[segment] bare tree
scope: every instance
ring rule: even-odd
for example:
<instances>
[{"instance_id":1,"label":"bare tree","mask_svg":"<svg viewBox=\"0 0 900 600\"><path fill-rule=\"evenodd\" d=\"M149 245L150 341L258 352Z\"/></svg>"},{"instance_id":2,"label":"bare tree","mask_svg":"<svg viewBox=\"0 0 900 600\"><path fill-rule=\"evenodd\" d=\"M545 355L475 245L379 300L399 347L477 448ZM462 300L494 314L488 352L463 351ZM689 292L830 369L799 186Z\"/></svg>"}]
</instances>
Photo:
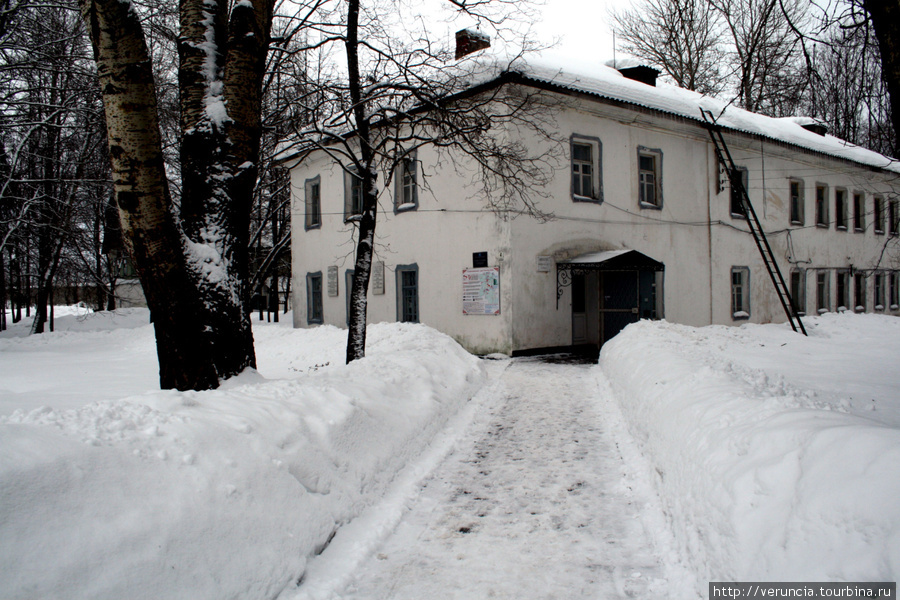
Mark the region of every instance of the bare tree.
<instances>
[{"instance_id":1,"label":"bare tree","mask_svg":"<svg viewBox=\"0 0 900 600\"><path fill-rule=\"evenodd\" d=\"M73 4L19 3L5 15L5 30L0 38L0 78L3 91L0 95L0 143L3 147L0 174L0 283L4 305L7 297L7 273L12 276L10 282L15 288L9 296L15 302L35 305L34 333L43 333L46 323L52 329L52 315L48 308L57 279L73 280L68 250L84 236L80 215L106 196L107 171L104 167L99 95L81 22Z\"/></svg>"},{"instance_id":2,"label":"bare tree","mask_svg":"<svg viewBox=\"0 0 900 600\"><path fill-rule=\"evenodd\" d=\"M375 244L379 185L389 186L401 167L413 168L418 147L433 146L449 159L470 160L476 167L484 198L493 209L505 214L527 214L546 219L539 207L540 192L550 175L553 150L530 150L519 136L502 135L503 127L515 127L549 141L548 148L553 148L550 103L542 94L497 84L495 77L503 77L504 69L489 61L483 64L472 56L457 63L453 49L430 38L425 29L399 20L387 2L320 2L310 47L338 44L347 60L309 94L316 98L327 97L326 110L312 126L298 132L298 148L326 152L344 171L355 190L347 220L353 227L356 243L353 278L349 301L348 362L365 356L367 295ZM509 11L523 14L527 4L505 0L482 0L475 2L452 2L466 17L496 32L503 32Z\"/></svg>"},{"instance_id":3,"label":"bare tree","mask_svg":"<svg viewBox=\"0 0 900 600\"><path fill-rule=\"evenodd\" d=\"M635 57L658 67L680 87L710 95L717 95L725 90L728 71L724 66L723 30L720 14L705 0L644 0L628 9L611 12L617 35L623 42L622 49Z\"/></svg>"},{"instance_id":4,"label":"bare tree","mask_svg":"<svg viewBox=\"0 0 900 600\"><path fill-rule=\"evenodd\" d=\"M801 60L800 45L794 30L806 27L806 4L800 0L708 0L721 14L730 38L736 82L736 96L738 105L748 110L774 116L788 116L794 113L802 98L802 92L807 82L807 72Z\"/></svg>"}]
</instances>

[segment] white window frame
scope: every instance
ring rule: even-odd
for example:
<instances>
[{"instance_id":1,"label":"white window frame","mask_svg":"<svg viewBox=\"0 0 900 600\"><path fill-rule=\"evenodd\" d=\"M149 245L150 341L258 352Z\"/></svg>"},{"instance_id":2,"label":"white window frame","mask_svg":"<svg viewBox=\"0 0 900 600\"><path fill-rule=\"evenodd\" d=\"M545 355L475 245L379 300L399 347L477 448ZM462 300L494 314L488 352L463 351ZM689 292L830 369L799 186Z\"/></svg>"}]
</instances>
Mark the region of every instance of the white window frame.
<instances>
[{"instance_id":1,"label":"white window frame","mask_svg":"<svg viewBox=\"0 0 900 600\"><path fill-rule=\"evenodd\" d=\"M806 316L807 298L806 290L807 280L807 272L803 269L794 269L790 275L790 291L795 311L801 316Z\"/></svg>"},{"instance_id":2,"label":"white window frame","mask_svg":"<svg viewBox=\"0 0 900 600\"><path fill-rule=\"evenodd\" d=\"M323 287L324 283L321 271L307 273L306 277L307 289L307 324L324 324L324 304ZM318 281L318 289L313 285L313 281ZM318 315L316 315L316 306L318 306Z\"/></svg>"},{"instance_id":3,"label":"white window frame","mask_svg":"<svg viewBox=\"0 0 900 600\"><path fill-rule=\"evenodd\" d=\"M827 269L819 269L816 273L816 302L817 314L823 314L831 310L830 296L831 278L831 271Z\"/></svg>"},{"instance_id":4,"label":"white window frame","mask_svg":"<svg viewBox=\"0 0 900 600\"><path fill-rule=\"evenodd\" d=\"M876 234L884 234L885 230L884 224L885 214L884 198L880 195L875 195L873 198L873 210L874 230Z\"/></svg>"},{"instance_id":5,"label":"white window frame","mask_svg":"<svg viewBox=\"0 0 900 600\"><path fill-rule=\"evenodd\" d=\"M638 203L641 208L656 209L662 209L663 205L663 155L662 150L638 146L637 153L638 195ZM653 159L653 167L652 171L648 169L641 169L641 158L648 157ZM652 202L646 200L646 190L654 189L654 198ZM647 181L647 175L652 175L652 181Z\"/></svg>"},{"instance_id":6,"label":"white window frame","mask_svg":"<svg viewBox=\"0 0 900 600\"><path fill-rule=\"evenodd\" d=\"M867 292L868 278L864 272L855 272L852 277L853 281L853 311L861 313L867 311Z\"/></svg>"},{"instance_id":7,"label":"white window frame","mask_svg":"<svg viewBox=\"0 0 900 600\"><path fill-rule=\"evenodd\" d=\"M802 179L792 177L789 181L789 217L791 224L798 225L803 225L805 221L805 206L804 183ZM793 190L795 184L798 192L795 198ZM795 212L798 218L794 220Z\"/></svg>"},{"instance_id":8,"label":"white window frame","mask_svg":"<svg viewBox=\"0 0 900 600\"><path fill-rule=\"evenodd\" d=\"M881 271L873 273L873 308L877 311L885 311L885 285L886 273Z\"/></svg>"},{"instance_id":9,"label":"white window frame","mask_svg":"<svg viewBox=\"0 0 900 600\"><path fill-rule=\"evenodd\" d=\"M361 219L363 202L362 193L362 180L359 176L355 167L348 167L344 172L344 221L347 222Z\"/></svg>"},{"instance_id":10,"label":"white window frame","mask_svg":"<svg viewBox=\"0 0 900 600\"><path fill-rule=\"evenodd\" d=\"M829 188L827 184L817 183L815 187L815 221L817 227L826 228L830 226L829 215Z\"/></svg>"},{"instance_id":11,"label":"white window frame","mask_svg":"<svg viewBox=\"0 0 900 600\"><path fill-rule=\"evenodd\" d=\"M835 190L834 198L835 204L835 230L848 231L849 227L848 218L848 192L846 188L838 187Z\"/></svg>"},{"instance_id":12,"label":"white window frame","mask_svg":"<svg viewBox=\"0 0 900 600\"><path fill-rule=\"evenodd\" d=\"M570 138L570 191L573 202L582 202L603 203L602 175L602 143L599 138L577 134L573 134ZM590 184L589 195L584 195L584 189L576 190L576 180L579 176L583 182L585 174L582 169L586 165L590 167ZM575 160L575 146L583 146L590 149L590 161Z\"/></svg>"},{"instance_id":13,"label":"white window frame","mask_svg":"<svg viewBox=\"0 0 900 600\"><path fill-rule=\"evenodd\" d=\"M751 314L751 305L750 268L745 266L732 266L730 273L731 304L732 320L745 320L750 318ZM735 280L736 275L740 276L740 282Z\"/></svg>"},{"instance_id":14,"label":"white window frame","mask_svg":"<svg viewBox=\"0 0 900 600\"><path fill-rule=\"evenodd\" d=\"M853 230L860 233L865 231L866 223L866 212L865 208L866 204L865 197L865 193L861 191L854 191L852 203L853 213Z\"/></svg>"},{"instance_id":15,"label":"white window frame","mask_svg":"<svg viewBox=\"0 0 900 600\"><path fill-rule=\"evenodd\" d=\"M741 208L741 210L735 213L735 199L736 191L733 186L730 186L729 201L730 212L732 217L735 218L746 219L747 215L743 208L743 202L739 197L737 200L738 204ZM743 185L745 192L749 195L749 169L743 166L736 166L735 170L741 173L741 182ZM729 178L729 182L731 182L731 178Z\"/></svg>"},{"instance_id":16,"label":"white window frame","mask_svg":"<svg viewBox=\"0 0 900 600\"><path fill-rule=\"evenodd\" d=\"M318 229L322 227L321 204L321 177L318 175L305 181L304 185L305 221L305 230Z\"/></svg>"},{"instance_id":17,"label":"white window frame","mask_svg":"<svg viewBox=\"0 0 900 600\"><path fill-rule=\"evenodd\" d=\"M419 205L418 182L419 167L416 150L412 150L400 160L395 171L395 187L394 210L395 214L398 213L417 210Z\"/></svg>"},{"instance_id":18,"label":"white window frame","mask_svg":"<svg viewBox=\"0 0 900 600\"><path fill-rule=\"evenodd\" d=\"M421 322L421 304L419 300L420 294L419 295L420 283L419 268L417 264L397 265L395 268L396 290L397 322L410 322L417 323ZM415 293L415 319L404 319L404 298L403 273L410 272L415 273L416 278Z\"/></svg>"}]
</instances>

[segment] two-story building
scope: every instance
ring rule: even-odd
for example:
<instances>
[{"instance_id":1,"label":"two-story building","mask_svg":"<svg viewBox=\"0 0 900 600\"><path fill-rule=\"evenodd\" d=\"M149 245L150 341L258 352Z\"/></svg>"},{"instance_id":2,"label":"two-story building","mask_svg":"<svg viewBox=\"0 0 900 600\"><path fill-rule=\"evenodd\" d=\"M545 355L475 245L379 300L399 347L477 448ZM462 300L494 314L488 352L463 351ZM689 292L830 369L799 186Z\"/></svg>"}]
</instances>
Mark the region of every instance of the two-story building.
<instances>
[{"instance_id":1,"label":"two-story building","mask_svg":"<svg viewBox=\"0 0 900 600\"><path fill-rule=\"evenodd\" d=\"M471 192L471 175L438 159L438 152L426 145L381 194L376 253L369 293L368 322L409 321L425 323L448 334L473 353L513 353L575 345L599 346L629 323L643 317L693 325L781 322L787 319L718 158L699 109L715 113L798 310L806 314L846 310L899 314L900 260L897 235L900 165L891 158L842 142L808 119L776 119L750 113L705 96L656 82L654 73L644 67L618 70L600 65L581 71L534 61L513 64L514 78L496 78L497 85L521 85L561 100L554 122L567 147L566 160L543 191L542 208L555 216L548 222L499 214ZM288 156L292 189L292 252L294 325L347 324L349 284L353 267L352 178L323 151Z\"/></svg>"}]
</instances>

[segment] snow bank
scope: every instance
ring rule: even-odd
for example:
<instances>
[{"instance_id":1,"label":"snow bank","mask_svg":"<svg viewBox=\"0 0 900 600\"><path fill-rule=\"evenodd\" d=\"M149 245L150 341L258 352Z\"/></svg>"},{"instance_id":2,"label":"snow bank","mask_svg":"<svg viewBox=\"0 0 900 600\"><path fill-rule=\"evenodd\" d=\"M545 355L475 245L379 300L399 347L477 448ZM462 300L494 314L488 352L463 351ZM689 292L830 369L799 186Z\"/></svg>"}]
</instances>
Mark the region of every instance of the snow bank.
<instances>
[{"instance_id":1,"label":"snow bank","mask_svg":"<svg viewBox=\"0 0 900 600\"><path fill-rule=\"evenodd\" d=\"M630 326L603 348L599 366L608 377L630 428L655 469L654 479L682 553L692 563L701 584L709 580L793 581L803 580L896 581L900 575L900 437L896 419L900 385L900 319L875 315L832 314L806 320L811 335L807 339L780 325L694 328L647 320Z\"/></svg>"},{"instance_id":2,"label":"snow bank","mask_svg":"<svg viewBox=\"0 0 900 600\"><path fill-rule=\"evenodd\" d=\"M421 325L371 325L367 358L349 365L340 364L346 332L329 326L307 331L278 327L256 327L261 367L210 393L145 391L129 397L88 402L72 408L28 407L26 393L17 396L20 407L0 419L0 589L1 598L273 598L303 575L307 559L325 546L335 530L378 499L405 465L422 451L440 428L484 382L482 366L448 337ZM60 363L99 351L103 341L96 332L83 335L80 351L73 333L0 341L4 359L43 346L29 376L39 381ZM83 372L65 383L76 394L117 384L102 363L81 363ZM153 358L151 341L129 355L139 369ZM270 379L266 372L284 372L286 378ZM143 340L150 327L132 333Z\"/></svg>"}]
</instances>

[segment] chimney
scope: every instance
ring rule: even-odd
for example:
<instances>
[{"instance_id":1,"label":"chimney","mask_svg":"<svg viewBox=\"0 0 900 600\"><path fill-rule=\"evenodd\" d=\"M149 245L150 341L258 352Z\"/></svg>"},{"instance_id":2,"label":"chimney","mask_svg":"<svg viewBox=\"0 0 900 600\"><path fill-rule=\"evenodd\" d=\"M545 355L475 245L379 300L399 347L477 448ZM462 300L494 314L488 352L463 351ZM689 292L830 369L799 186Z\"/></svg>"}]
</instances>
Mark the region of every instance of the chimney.
<instances>
[{"instance_id":1,"label":"chimney","mask_svg":"<svg viewBox=\"0 0 900 600\"><path fill-rule=\"evenodd\" d=\"M456 32L456 50L455 57L458 59L474 52L490 47L490 37L484 34L467 29Z\"/></svg>"},{"instance_id":2,"label":"chimney","mask_svg":"<svg viewBox=\"0 0 900 600\"><path fill-rule=\"evenodd\" d=\"M636 66L624 67L617 69L624 77L655 87L657 78L661 72L649 66L641 65Z\"/></svg>"},{"instance_id":3,"label":"chimney","mask_svg":"<svg viewBox=\"0 0 900 600\"><path fill-rule=\"evenodd\" d=\"M821 136L825 136L828 131L827 125L821 122L816 121L803 124L800 125L805 129Z\"/></svg>"}]
</instances>

